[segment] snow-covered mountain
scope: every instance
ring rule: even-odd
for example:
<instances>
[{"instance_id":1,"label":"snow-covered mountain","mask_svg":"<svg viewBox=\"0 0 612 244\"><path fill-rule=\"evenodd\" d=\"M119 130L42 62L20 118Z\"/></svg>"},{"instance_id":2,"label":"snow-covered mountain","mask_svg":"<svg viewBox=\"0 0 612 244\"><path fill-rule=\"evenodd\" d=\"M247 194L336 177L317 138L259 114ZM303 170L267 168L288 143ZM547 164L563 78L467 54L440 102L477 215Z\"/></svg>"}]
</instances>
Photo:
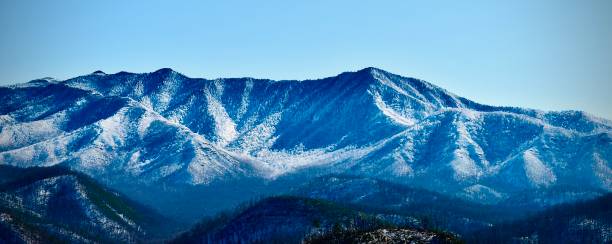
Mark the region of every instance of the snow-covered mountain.
<instances>
[{"instance_id":1,"label":"snow-covered mountain","mask_svg":"<svg viewBox=\"0 0 612 244\"><path fill-rule=\"evenodd\" d=\"M106 74L100 71L63 81L43 79L0 89L0 163L24 167L64 164L106 182L120 181L135 184L205 185L244 178L271 180L291 175L310 177L331 173L343 173L384 179L478 201L496 202L511 197L514 193L534 189L543 190L564 187L610 191L612 187L612 122L577 111L547 112L529 109L483 105L458 96L425 81L398 76L374 67L323 79L299 81L279 81L245 78L207 80L187 77L170 69L141 74L127 73Z\"/></svg>"}]
</instances>

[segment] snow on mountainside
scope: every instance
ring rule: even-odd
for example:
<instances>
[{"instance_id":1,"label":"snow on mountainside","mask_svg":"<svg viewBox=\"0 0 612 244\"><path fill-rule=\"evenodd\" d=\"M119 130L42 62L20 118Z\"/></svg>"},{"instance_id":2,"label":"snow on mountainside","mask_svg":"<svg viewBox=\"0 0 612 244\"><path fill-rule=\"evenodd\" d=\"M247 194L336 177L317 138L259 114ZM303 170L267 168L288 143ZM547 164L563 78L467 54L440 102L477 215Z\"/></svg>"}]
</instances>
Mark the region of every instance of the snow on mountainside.
<instances>
[{"instance_id":1,"label":"snow on mountainside","mask_svg":"<svg viewBox=\"0 0 612 244\"><path fill-rule=\"evenodd\" d=\"M39 80L24 84L0 88L0 163L21 166L45 166L64 163L98 178L150 183L159 182L202 184L245 177L272 179L289 174L318 174L322 172L348 173L385 179L450 193L480 198L484 195L500 198L519 190L567 185L612 190L612 122L575 111L549 112L518 108L485 106L455 95L424 81L398 76L373 67L354 72L348 72L324 79L300 81L278 81L244 78L207 80L186 77L170 69L141 74L122 72L115 74L95 73L63 81Z\"/></svg>"}]
</instances>

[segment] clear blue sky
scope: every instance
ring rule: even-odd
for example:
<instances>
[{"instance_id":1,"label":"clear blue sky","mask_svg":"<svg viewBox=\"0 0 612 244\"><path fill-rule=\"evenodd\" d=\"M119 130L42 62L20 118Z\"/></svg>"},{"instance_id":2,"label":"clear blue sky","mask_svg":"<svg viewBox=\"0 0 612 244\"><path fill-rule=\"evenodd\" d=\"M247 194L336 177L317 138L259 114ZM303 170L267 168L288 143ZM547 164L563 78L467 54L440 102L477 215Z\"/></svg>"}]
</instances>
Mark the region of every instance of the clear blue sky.
<instances>
[{"instance_id":1,"label":"clear blue sky","mask_svg":"<svg viewBox=\"0 0 612 244\"><path fill-rule=\"evenodd\" d=\"M192 77L249 77L280 79L302 79L332 76L344 71L374 66L399 74L428 80L457 94L486 104L519 106L549 110L578 109L612 119L612 1L565 0L513 1L269 1L64 1L0 0L0 84L19 83L46 76L64 79L92 72L99 69L108 73L121 71L148 72L167 66Z\"/></svg>"}]
</instances>

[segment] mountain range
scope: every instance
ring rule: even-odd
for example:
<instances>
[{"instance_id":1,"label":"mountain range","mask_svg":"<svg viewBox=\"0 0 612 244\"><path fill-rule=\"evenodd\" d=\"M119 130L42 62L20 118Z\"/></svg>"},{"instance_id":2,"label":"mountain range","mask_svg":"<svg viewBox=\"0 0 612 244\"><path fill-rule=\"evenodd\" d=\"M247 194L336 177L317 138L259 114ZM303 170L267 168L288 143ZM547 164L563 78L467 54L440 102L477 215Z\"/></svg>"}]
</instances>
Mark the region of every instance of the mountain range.
<instances>
[{"instance_id":1,"label":"mountain range","mask_svg":"<svg viewBox=\"0 0 612 244\"><path fill-rule=\"evenodd\" d=\"M107 74L101 71L61 81L46 78L0 88L0 164L21 167L46 167L59 165L81 173L166 214L193 223L205 215L213 214L249 199L296 191L306 182L321 180L323 188L298 193L307 197L323 196L346 197L343 202L357 202L369 192L389 188L375 182L382 181L394 186L388 189L421 189L431 196L454 199L470 204L519 207L524 210L536 211L555 204L596 198L612 190L612 122L580 111L550 112L524 108L489 106L461 97L425 81L393 74L377 68L369 68L316 80L275 80L247 78L200 79L188 77L167 68L148 73L127 73ZM346 187L337 187L327 176L331 174L357 177ZM332 194L324 194L325 189L334 189Z\"/></svg>"}]
</instances>

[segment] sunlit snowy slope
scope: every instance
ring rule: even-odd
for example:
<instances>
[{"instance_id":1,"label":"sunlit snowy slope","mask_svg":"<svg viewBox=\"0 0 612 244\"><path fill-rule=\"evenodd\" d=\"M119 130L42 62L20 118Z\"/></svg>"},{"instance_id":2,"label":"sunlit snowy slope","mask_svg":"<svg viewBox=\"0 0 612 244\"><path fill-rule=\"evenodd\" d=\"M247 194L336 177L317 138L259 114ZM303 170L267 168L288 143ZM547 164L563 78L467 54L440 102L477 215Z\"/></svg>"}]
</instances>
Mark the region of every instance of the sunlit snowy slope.
<instances>
[{"instance_id":1,"label":"sunlit snowy slope","mask_svg":"<svg viewBox=\"0 0 612 244\"><path fill-rule=\"evenodd\" d=\"M324 79L299 81L278 81L244 78L210 80L189 78L169 69L141 74L122 72L115 74L95 73L63 81L44 79L0 89L0 163L24 167L64 164L104 181L118 181L149 184L155 183L201 185L246 177L270 180L289 175L315 176L328 173L343 173L379 178L450 194L477 201L500 201L519 191L567 188L612 191L612 122L577 111L549 112L528 109L482 105L458 96L425 81L395 75L379 69L367 68Z\"/></svg>"}]
</instances>

